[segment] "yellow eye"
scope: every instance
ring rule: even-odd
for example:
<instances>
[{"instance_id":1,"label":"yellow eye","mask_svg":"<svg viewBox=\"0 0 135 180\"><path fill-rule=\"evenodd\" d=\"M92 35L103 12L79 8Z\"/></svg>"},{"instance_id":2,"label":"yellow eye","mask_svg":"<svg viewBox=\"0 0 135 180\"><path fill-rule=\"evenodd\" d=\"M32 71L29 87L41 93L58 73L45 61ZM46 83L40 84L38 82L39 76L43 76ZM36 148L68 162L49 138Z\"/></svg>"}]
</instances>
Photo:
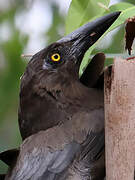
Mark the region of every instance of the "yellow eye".
<instances>
[{"instance_id":1,"label":"yellow eye","mask_svg":"<svg viewBox=\"0 0 135 180\"><path fill-rule=\"evenodd\" d=\"M51 58L53 61L58 62L61 58L59 54L57 53L56 53L52 55Z\"/></svg>"}]
</instances>

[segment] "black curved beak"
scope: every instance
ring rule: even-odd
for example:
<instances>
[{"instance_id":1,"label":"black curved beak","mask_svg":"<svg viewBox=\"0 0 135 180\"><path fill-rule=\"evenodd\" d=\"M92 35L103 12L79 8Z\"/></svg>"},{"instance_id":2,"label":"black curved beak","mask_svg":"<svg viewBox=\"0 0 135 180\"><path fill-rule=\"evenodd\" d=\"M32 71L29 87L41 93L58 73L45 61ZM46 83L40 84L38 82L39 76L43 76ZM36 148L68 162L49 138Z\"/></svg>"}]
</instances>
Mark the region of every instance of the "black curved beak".
<instances>
[{"instance_id":1,"label":"black curved beak","mask_svg":"<svg viewBox=\"0 0 135 180\"><path fill-rule=\"evenodd\" d=\"M76 56L78 60L77 60L79 64L80 64L83 57L85 53L89 48L91 46L102 36L105 32L113 23L118 17L119 16L121 12L115 12L99 18L93 21L86 24L74 31L68 35L59 40L58 42L62 43L62 42L66 43L67 42L71 42L71 50L70 54Z\"/></svg>"}]
</instances>

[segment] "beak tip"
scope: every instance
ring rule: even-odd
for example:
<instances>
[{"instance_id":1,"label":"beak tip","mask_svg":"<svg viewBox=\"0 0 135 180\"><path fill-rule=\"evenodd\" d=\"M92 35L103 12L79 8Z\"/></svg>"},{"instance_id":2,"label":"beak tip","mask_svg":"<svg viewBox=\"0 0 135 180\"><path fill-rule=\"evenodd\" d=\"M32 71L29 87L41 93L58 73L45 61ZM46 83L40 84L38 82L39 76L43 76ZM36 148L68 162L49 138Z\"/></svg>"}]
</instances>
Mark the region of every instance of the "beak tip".
<instances>
[{"instance_id":1,"label":"beak tip","mask_svg":"<svg viewBox=\"0 0 135 180\"><path fill-rule=\"evenodd\" d=\"M122 11L118 11L110 13L103 17L103 18L106 17L108 21L108 19L109 19L113 21L114 21L120 16L121 12Z\"/></svg>"},{"instance_id":2,"label":"beak tip","mask_svg":"<svg viewBox=\"0 0 135 180\"><path fill-rule=\"evenodd\" d=\"M114 12L114 14L117 18L121 13L121 11L118 11Z\"/></svg>"},{"instance_id":3,"label":"beak tip","mask_svg":"<svg viewBox=\"0 0 135 180\"><path fill-rule=\"evenodd\" d=\"M106 15L102 17L98 18L92 22L88 22L88 23L82 26L68 35L57 41L58 42L65 42L70 41L74 39L80 35L78 34L82 34L85 35L92 31L94 32L95 29L97 29L97 27L103 26L105 24L106 27L105 28L102 33L102 34L100 32L99 34L101 34L100 37L111 25L112 25L114 21L118 18L121 13L121 11L115 11L117 12L113 12Z\"/></svg>"}]
</instances>

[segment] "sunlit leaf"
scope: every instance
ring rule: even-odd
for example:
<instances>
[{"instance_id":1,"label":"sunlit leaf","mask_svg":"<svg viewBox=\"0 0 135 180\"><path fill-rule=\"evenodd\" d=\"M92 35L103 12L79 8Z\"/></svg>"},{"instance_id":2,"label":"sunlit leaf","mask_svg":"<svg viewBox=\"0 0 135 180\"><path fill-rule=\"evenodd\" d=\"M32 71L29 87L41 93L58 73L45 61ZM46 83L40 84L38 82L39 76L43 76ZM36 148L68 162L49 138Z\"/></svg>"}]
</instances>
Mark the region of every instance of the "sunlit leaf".
<instances>
[{"instance_id":1,"label":"sunlit leaf","mask_svg":"<svg viewBox=\"0 0 135 180\"><path fill-rule=\"evenodd\" d=\"M110 0L78 0L72 0L68 13L68 14L66 22L66 34L70 33L71 32L83 24L91 20L97 16L101 16L105 11L106 10L105 7L108 7Z\"/></svg>"},{"instance_id":2,"label":"sunlit leaf","mask_svg":"<svg viewBox=\"0 0 135 180\"><path fill-rule=\"evenodd\" d=\"M127 19L130 17L131 17L135 16L135 6L132 7L127 9L123 11L119 17L113 24L109 29L107 32L108 32L114 29L124 23L126 20Z\"/></svg>"},{"instance_id":3,"label":"sunlit leaf","mask_svg":"<svg viewBox=\"0 0 135 180\"><path fill-rule=\"evenodd\" d=\"M112 25L108 30L107 32L106 30L106 34L105 32L100 39L91 47L90 48L88 52L86 53L82 62L80 70L80 74L82 73L84 68L86 67L90 60L90 59L89 57L91 53L96 46L98 42L99 41L109 32L121 25L130 17L131 17L135 16L135 6L132 7L127 9L123 11L119 17Z\"/></svg>"},{"instance_id":4,"label":"sunlit leaf","mask_svg":"<svg viewBox=\"0 0 135 180\"><path fill-rule=\"evenodd\" d=\"M111 12L120 11L126 10L128 8L134 7L134 5L130 3L122 2L115 4L109 7L109 9Z\"/></svg>"}]
</instances>

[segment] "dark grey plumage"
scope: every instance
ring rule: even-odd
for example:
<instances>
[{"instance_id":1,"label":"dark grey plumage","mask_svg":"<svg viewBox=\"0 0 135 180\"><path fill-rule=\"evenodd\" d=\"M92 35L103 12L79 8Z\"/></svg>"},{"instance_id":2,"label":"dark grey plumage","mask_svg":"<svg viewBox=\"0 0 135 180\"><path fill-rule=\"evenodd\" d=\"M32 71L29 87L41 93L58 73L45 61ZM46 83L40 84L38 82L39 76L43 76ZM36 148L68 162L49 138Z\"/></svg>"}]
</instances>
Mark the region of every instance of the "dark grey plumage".
<instances>
[{"instance_id":1,"label":"dark grey plumage","mask_svg":"<svg viewBox=\"0 0 135 180\"><path fill-rule=\"evenodd\" d=\"M37 134L31 136L25 140L21 146L20 151L16 165L11 174L6 177L6 179L15 180L26 180L30 179L31 180L66 180L64 179L71 180L79 180L92 179L96 179L95 169L101 169L101 173L100 170L98 176L102 177L104 165L104 163L102 168L100 162L101 160L104 153L104 132L102 131L98 133L88 132L87 135L82 133L82 137L77 139L76 138L78 132L72 132L72 130L68 129L64 126L52 128L46 131L42 131ZM55 142L56 135L59 140L59 143ZM72 134L69 138L68 133ZM100 163L100 167L99 167L98 163Z\"/></svg>"},{"instance_id":2,"label":"dark grey plumage","mask_svg":"<svg viewBox=\"0 0 135 180\"><path fill-rule=\"evenodd\" d=\"M19 122L21 134L24 141L20 148L20 153L14 166L10 170L5 179L8 180L64 180L102 180L105 176L104 145L104 95L103 88L99 86L99 79L101 79L105 56L101 53L96 55L93 59L91 63L87 68L81 78L79 80L79 68L83 57L88 48L104 33L117 18L120 13L116 12L103 17L93 22L87 24L57 42L52 44L35 55L33 57L29 63L23 76L21 82L19 117ZM57 61L53 61L52 56L56 56Z\"/></svg>"}]
</instances>

